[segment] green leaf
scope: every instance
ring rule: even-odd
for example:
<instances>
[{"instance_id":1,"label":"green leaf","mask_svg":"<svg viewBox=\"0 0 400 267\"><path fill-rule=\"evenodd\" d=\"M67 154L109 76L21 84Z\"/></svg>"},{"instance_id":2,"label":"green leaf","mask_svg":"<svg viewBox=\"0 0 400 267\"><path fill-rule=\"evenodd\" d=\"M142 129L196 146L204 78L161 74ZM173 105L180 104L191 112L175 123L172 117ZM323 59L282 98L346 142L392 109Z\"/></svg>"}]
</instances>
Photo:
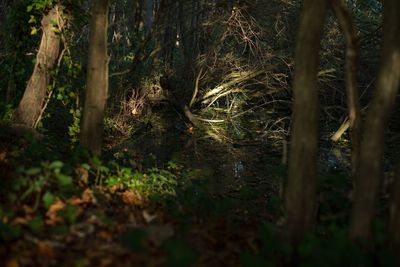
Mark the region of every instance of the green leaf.
<instances>
[{"instance_id":1,"label":"green leaf","mask_svg":"<svg viewBox=\"0 0 400 267\"><path fill-rule=\"evenodd\" d=\"M58 180L58 185L61 187L73 185L72 184L73 181L71 177L60 173L58 173L57 175L56 173L57 182Z\"/></svg>"},{"instance_id":2,"label":"green leaf","mask_svg":"<svg viewBox=\"0 0 400 267\"><path fill-rule=\"evenodd\" d=\"M27 22L30 23L36 23L36 19L35 16L31 15L30 18L31 19Z\"/></svg>"},{"instance_id":3,"label":"green leaf","mask_svg":"<svg viewBox=\"0 0 400 267\"><path fill-rule=\"evenodd\" d=\"M36 233L40 232L43 228L44 222L43 223L43 218L40 216L36 216L35 218L31 220L28 224L28 226L32 231Z\"/></svg>"},{"instance_id":4,"label":"green leaf","mask_svg":"<svg viewBox=\"0 0 400 267\"><path fill-rule=\"evenodd\" d=\"M108 167L104 166L99 166L98 169L98 171L104 173L108 173L110 171Z\"/></svg>"},{"instance_id":5,"label":"green leaf","mask_svg":"<svg viewBox=\"0 0 400 267\"><path fill-rule=\"evenodd\" d=\"M92 159L92 163L97 167L101 166L102 165L102 161L97 157L93 157Z\"/></svg>"},{"instance_id":6,"label":"green leaf","mask_svg":"<svg viewBox=\"0 0 400 267\"><path fill-rule=\"evenodd\" d=\"M58 22L55 20L50 20L50 24L54 26L54 25L58 25Z\"/></svg>"},{"instance_id":7,"label":"green leaf","mask_svg":"<svg viewBox=\"0 0 400 267\"><path fill-rule=\"evenodd\" d=\"M84 163L80 165L82 166L81 167L87 170L90 170L90 165L85 163Z\"/></svg>"},{"instance_id":8,"label":"green leaf","mask_svg":"<svg viewBox=\"0 0 400 267\"><path fill-rule=\"evenodd\" d=\"M67 205L59 214L64 218L66 222L70 224L74 224L75 223L77 218L79 214L78 209L77 207L71 205Z\"/></svg>"},{"instance_id":9,"label":"green leaf","mask_svg":"<svg viewBox=\"0 0 400 267\"><path fill-rule=\"evenodd\" d=\"M64 163L60 161L55 161L51 163L49 167L51 169L61 169L64 165Z\"/></svg>"},{"instance_id":10,"label":"green leaf","mask_svg":"<svg viewBox=\"0 0 400 267\"><path fill-rule=\"evenodd\" d=\"M33 5L29 5L28 7L27 5L27 12L31 12L33 8Z\"/></svg>"},{"instance_id":11,"label":"green leaf","mask_svg":"<svg viewBox=\"0 0 400 267\"><path fill-rule=\"evenodd\" d=\"M39 174L42 170L41 168L37 167L32 167L34 168L30 168L25 171L25 174L32 176Z\"/></svg>"},{"instance_id":12,"label":"green leaf","mask_svg":"<svg viewBox=\"0 0 400 267\"><path fill-rule=\"evenodd\" d=\"M38 30L37 29L36 27L31 27L31 30L30 35L36 35Z\"/></svg>"},{"instance_id":13,"label":"green leaf","mask_svg":"<svg viewBox=\"0 0 400 267\"><path fill-rule=\"evenodd\" d=\"M44 204L47 210L53 203L54 203L56 199L55 196L51 193L50 192L46 192L43 196L43 198L42 199Z\"/></svg>"}]
</instances>

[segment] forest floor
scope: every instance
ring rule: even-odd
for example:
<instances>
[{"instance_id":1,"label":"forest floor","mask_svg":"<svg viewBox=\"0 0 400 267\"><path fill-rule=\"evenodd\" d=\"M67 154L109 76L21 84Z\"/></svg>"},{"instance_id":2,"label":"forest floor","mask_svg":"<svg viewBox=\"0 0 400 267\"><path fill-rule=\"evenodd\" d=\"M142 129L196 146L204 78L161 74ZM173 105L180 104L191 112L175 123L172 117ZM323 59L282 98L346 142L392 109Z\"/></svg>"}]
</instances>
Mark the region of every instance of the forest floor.
<instances>
[{"instance_id":1,"label":"forest floor","mask_svg":"<svg viewBox=\"0 0 400 267\"><path fill-rule=\"evenodd\" d=\"M262 140L242 138L229 143L218 142L217 138L205 138L183 123L155 115L150 124L146 121L144 131L139 126L130 138L116 140L116 133L110 133L106 141L108 147L104 157L113 160L107 164L95 159L83 164L70 158L61 161L56 158L42 159L38 151L45 145L41 143L18 144L12 148L3 140L0 162L2 166L2 191L0 211L0 258L3 266L9 267L26 266L242 266L276 266L271 263L284 263L290 252L290 248L279 241L279 234L276 227L281 221L281 200L283 180L286 175L286 169L273 147ZM321 206L326 220L346 220L347 213L332 206ZM341 189L335 192L339 207L348 206L347 192ZM338 184L337 174L331 181Z\"/></svg>"}]
</instances>

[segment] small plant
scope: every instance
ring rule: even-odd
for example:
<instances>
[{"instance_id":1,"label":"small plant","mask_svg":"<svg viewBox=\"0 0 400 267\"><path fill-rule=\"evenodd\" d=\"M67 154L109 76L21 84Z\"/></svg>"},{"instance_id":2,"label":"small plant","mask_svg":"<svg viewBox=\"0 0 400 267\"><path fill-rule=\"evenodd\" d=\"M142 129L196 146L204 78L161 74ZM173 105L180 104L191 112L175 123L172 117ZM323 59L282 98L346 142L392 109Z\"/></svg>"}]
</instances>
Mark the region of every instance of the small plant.
<instances>
[{"instance_id":1,"label":"small plant","mask_svg":"<svg viewBox=\"0 0 400 267\"><path fill-rule=\"evenodd\" d=\"M39 166L29 167L30 168L20 167L17 171L17 176L11 185L4 184L1 191L4 191L6 198L11 202L32 204L32 209L33 211L37 210L43 199L44 204L49 203L51 195L54 198L52 191L56 191L61 196L69 196L74 192L73 179L63 171L64 167L64 163L60 161L55 161L51 162L47 161L42 161Z\"/></svg>"},{"instance_id":2,"label":"small plant","mask_svg":"<svg viewBox=\"0 0 400 267\"><path fill-rule=\"evenodd\" d=\"M127 188L132 190L137 191L146 196L157 195L175 195L175 188L177 185L177 177L172 173L166 170L162 170L157 168L152 168L143 173L133 170L129 168L121 167L117 166L115 171L113 171L111 175L108 176L105 182L107 186L112 187L116 189L118 188L122 189Z\"/></svg>"},{"instance_id":3,"label":"small plant","mask_svg":"<svg viewBox=\"0 0 400 267\"><path fill-rule=\"evenodd\" d=\"M131 90L131 95L127 101L123 101L121 104L123 113L126 117L126 115L137 117L135 116L140 116L143 112L144 111L147 98L147 93L142 93L137 90Z\"/></svg>"}]
</instances>

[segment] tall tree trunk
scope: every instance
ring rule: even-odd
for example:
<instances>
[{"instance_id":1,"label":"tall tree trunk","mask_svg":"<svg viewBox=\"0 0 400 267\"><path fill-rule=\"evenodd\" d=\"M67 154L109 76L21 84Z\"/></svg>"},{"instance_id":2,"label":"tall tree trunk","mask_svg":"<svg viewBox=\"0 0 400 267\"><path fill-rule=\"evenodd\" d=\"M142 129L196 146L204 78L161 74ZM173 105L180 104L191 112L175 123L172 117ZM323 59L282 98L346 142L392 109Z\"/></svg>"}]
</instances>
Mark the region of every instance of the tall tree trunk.
<instances>
[{"instance_id":1,"label":"tall tree trunk","mask_svg":"<svg viewBox=\"0 0 400 267\"><path fill-rule=\"evenodd\" d=\"M109 0L92 0L91 5L90 35L89 42L88 69L86 95L83 116L81 140L81 145L95 155L99 155L101 152L103 137L103 121L105 112L108 90L108 66L107 43L108 12Z\"/></svg>"},{"instance_id":2,"label":"tall tree trunk","mask_svg":"<svg viewBox=\"0 0 400 267\"><path fill-rule=\"evenodd\" d=\"M317 144L318 134L318 105L317 76L319 61L319 55L320 45L327 6L327 1L323 0L305 0L300 21L297 39L295 61L293 120L293 127L291 143L289 174L286 192L286 225L285 230L290 241L296 244L304 237L304 235L312 230L314 222L315 212Z\"/></svg>"},{"instance_id":3,"label":"tall tree trunk","mask_svg":"<svg viewBox=\"0 0 400 267\"><path fill-rule=\"evenodd\" d=\"M357 87L357 76L358 54L358 43L356 29L353 19L346 5L343 0L332 0L332 6L344 35L346 43L346 80L347 102L349 113L349 126L351 131L352 153L352 176L355 177L356 169L358 162L361 138L361 122L360 113L361 115L359 100L359 95Z\"/></svg>"},{"instance_id":4,"label":"tall tree trunk","mask_svg":"<svg viewBox=\"0 0 400 267\"><path fill-rule=\"evenodd\" d=\"M352 216L349 234L351 239L369 239L371 236L371 227L375 212L378 197L380 178L382 175L382 164L384 148L384 141L388 119L394 105L397 92L399 86L400 78L400 1L396 0L386 0L384 3L384 21L383 52L376 87L376 91L369 109L364 130L364 137L361 144L359 163L356 174L356 178Z\"/></svg>"},{"instance_id":5,"label":"tall tree trunk","mask_svg":"<svg viewBox=\"0 0 400 267\"><path fill-rule=\"evenodd\" d=\"M400 204L400 161L396 167L394 175L394 180L395 178L393 189L391 193L390 208L390 216L388 226L388 233L390 245L394 253L392 254L397 255L397 266L399 266L400 262Z\"/></svg>"},{"instance_id":6,"label":"tall tree trunk","mask_svg":"<svg viewBox=\"0 0 400 267\"><path fill-rule=\"evenodd\" d=\"M8 7L9 7L8 1L4 0L1 0L0 3L0 49L3 49L5 36L4 35L5 30L5 26L4 26L6 23Z\"/></svg>"},{"instance_id":7,"label":"tall tree trunk","mask_svg":"<svg viewBox=\"0 0 400 267\"><path fill-rule=\"evenodd\" d=\"M30 128L35 128L40 117L45 99L48 86L50 82L50 70L56 66L58 58L60 54L60 35L55 32L53 22L60 22L61 20L60 14L61 8L57 5L50 10L48 14L44 16L41 22L42 28L42 37L33 72L29 80L22 98L16 111L13 116L13 122L16 124L21 124Z\"/></svg>"},{"instance_id":8,"label":"tall tree trunk","mask_svg":"<svg viewBox=\"0 0 400 267\"><path fill-rule=\"evenodd\" d=\"M149 36L151 32L153 21L153 0L144 0L143 6L144 4L143 11L143 17L145 32L145 37Z\"/></svg>"},{"instance_id":9,"label":"tall tree trunk","mask_svg":"<svg viewBox=\"0 0 400 267\"><path fill-rule=\"evenodd\" d=\"M164 31L162 51L162 57L165 66L169 66L172 62L171 58L172 56L172 45L171 41L173 38L173 30L174 24L173 26L174 20L173 18L175 2L176 1L166 0L167 4L167 9L165 10L166 14L166 17L164 21Z\"/></svg>"}]
</instances>

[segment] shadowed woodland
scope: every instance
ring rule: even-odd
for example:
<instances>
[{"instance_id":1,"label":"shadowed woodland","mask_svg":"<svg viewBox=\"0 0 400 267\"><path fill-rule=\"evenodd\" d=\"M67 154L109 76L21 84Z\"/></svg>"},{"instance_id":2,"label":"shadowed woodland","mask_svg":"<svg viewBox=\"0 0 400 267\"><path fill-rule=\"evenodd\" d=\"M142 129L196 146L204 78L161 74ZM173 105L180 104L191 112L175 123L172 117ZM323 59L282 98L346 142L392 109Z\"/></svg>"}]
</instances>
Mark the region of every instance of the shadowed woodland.
<instances>
[{"instance_id":1,"label":"shadowed woodland","mask_svg":"<svg viewBox=\"0 0 400 267\"><path fill-rule=\"evenodd\" d=\"M396 102L400 85L400 0L271 0L0 0L0 265L8 267L31 266L241 266L400 266L400 111Z\"/></svg>"}]
</instances>

